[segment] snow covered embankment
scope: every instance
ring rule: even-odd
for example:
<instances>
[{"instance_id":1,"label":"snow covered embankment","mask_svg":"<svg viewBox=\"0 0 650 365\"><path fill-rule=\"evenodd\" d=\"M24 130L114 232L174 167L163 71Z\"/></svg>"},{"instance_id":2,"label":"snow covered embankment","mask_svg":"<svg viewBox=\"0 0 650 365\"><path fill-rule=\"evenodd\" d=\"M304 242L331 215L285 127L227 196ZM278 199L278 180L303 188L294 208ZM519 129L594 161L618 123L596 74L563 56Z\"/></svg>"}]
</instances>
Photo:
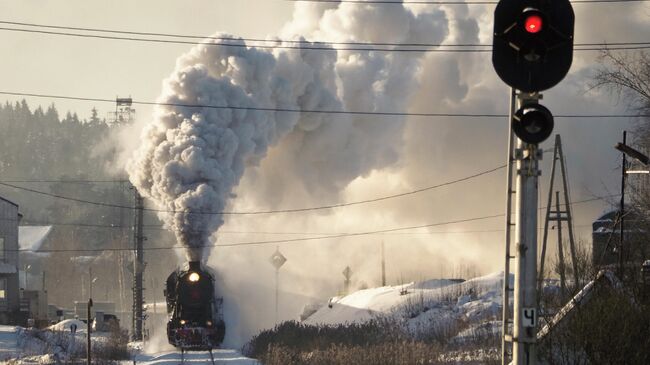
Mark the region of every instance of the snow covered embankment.
<instances>
[{"instance_id":1,"label":"snow covered embankment","mask_svg":"<svg viewBox=\"0 0 650 365\"><path fill-rule=\"evenodd\" d=\"M503 274L499 272L461 282L454 280L438 279L396 286L390 286L361 290L342 297L332 298L328 304L322 306L302 322L314 325L333 325L368 321L374 318L387 317L402 321L409 332L418 337L428 337L433 336L449 340L453 343L461 344L481 336L488 336L500 333L500 321L502 298L501 294L503 278Z\"/></svg>"}]
</instances>

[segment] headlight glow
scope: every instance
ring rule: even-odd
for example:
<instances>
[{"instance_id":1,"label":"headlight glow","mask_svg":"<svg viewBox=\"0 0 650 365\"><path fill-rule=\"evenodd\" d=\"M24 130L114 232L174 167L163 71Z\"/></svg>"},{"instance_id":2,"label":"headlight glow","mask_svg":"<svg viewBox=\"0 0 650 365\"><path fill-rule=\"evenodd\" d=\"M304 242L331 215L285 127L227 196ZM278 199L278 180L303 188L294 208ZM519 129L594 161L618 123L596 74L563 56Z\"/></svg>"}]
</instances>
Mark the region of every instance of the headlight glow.
<instances>
[{"instance_id":1,"label":"headlight glow","mask_svg":"<svg viewBox=\"0 0 650 365\"><path fill-rule=\"evenodd\" d=\"M212 326L212 321L208 320L207 322L206 320L206 324L208 327Z\"/></svg>"},{"instance_id":2,"label":"headlight glow","mask_svg":"<svg viewBox=\"0 0 650 365\"><path fill-rule=\"evenodd\" d=\"M180 322L181 325L183 325L187 322L185 320L181 319Z\"/></svg>"},{"instance_id":3,"label":"headlight glow","mask_svg":"<svg viewBox=\"0 0 650 365\"><path fill-rule=\"evenodd\" d=\"M189 275L188 280L191 282L197 282L200 278L199 274L195 272L193 272Z\"/></svg>"}]
</instances>

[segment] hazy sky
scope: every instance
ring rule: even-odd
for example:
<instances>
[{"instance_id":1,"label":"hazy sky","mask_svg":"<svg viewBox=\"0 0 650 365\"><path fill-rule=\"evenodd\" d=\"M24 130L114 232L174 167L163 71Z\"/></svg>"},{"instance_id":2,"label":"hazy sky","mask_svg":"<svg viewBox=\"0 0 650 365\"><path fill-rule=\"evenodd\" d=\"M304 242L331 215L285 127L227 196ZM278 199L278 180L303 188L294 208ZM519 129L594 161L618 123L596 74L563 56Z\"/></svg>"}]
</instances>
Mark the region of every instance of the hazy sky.
<instances>
[{"instance_id":1,"label":"hazy sky","mask_svg":"<svg viewBox=\"0 0 650 365\"><path fill-rule=\"evenodd\" d=\"M326 182L328 174L304 167L307 160L333 152L339 145L300 146L296 132L277 142L258 166L248 168L230 203L232 209L243 210L301 207L367 199L407 191L471 175L504 164L507 121L491 119L409 118L393 133L394 157L363 169L335 191ZM224 0L186 1L67 1L0 1L0 21L5 21L150 32L207 35L220 31L243 37L302 35L315 41L329 35L332 39L377 42L392 37L390 17L389 5L362 7L320 17L315 6L305 4L293 18L293 2ZM192 49L190 45L158 44L44 35L1 30L4 50L0 65L0 90L104 98L131 96L137 100L153 101L161 94L162 80L173 72L178 57ZM362 237L281 247L289 260L283 269L295 291L307 296L328 296L342 279L340 273L347 264L353 268L355 282L378 283L378 242L387 243L389 280L413 279L419 276L448 275L452 267L476 265L483 272L502 268L502 232L445 233L451 231L501 230L503 218L433 228L415 234ZM504 175L503 170L474 180L401 199L310 214L226 219L223 231L350 232L408 226L497 214L504 212ZM419 58L413 81L404 90L407 101L402 109L413 112L506 113L509 89L494 75L489 54L450 54L430 53ZM573 200L618 192L619 156L612 147L633 121L617 119L557 118L555 132L563 134ZM650 31L650 2L610 4L576 4L576 43L608 42L647 42ZM570 74L560 85L544 93L543 104L557 114L612 114L628 112L626 104L603 90L589 91L590 80L597 66L597 52L576 52ZM424 42L442 39L446 43L491 43L493 5L415 6L409 9L415 14L432 14L431 38L418 40ZM247 249L218 249L211 262L225 270L241 274L229 284L234 287L255 281L268 289L273 269L266 260L275 249L275 244ZM590 224L607 205L599 202L575 206L576 232L589 241ZM60 112L75 111L87 118L91 107L96 105L104 116L114 105L29 99L31 105L55 102ZM123 137L127 155L138 142L139 129L151 121L151 110L138 106L138 124ZM277 234L224 235L218 240L225 243L277 238ZM547 154L543 162L541 206L545 205L551 155ZM333 81L337 86L353 82L354 74ZM367 138L386 137L378 131L368 131ZM333 155L332 159L345 162L345 155ZM551 149L551 140L542 145Z\"/></svg>"},{"instance_id":2,"label":"hazy sky","mask_svg":"<svg viewBox=\"0 0 650 365\"><path fill-rule=\"evenodd\" d=\"M130 95L135 99L154 101L160 92L162 79L169 75L178 56L190 49L191 45L155 44L143 42L92 39L2 31L5 50L0 71L3 90L34 92L105 98ZM276 33L291 15L292 4L284 1L267 1L239 0L235 1L207 0L176 1L160 0L125 1L121 0L101 1L75 0L53 1L36 0L16 1L4 1L0 2L1 20L41 24L113 29L146 32L173 33L206 36L219 30L246 37L263 37ZM87 116L92 103L73 103L55 100L61 113L69 109L78 112L80 116ZM98 109L107 112L113 106L97 104ZM48 104L49 100L30 100L30 103ZM148 114L145 108L136 107L141 113ZM22 28L21 27L0 25L0 27Z\"/></svg>"}]
</instances>

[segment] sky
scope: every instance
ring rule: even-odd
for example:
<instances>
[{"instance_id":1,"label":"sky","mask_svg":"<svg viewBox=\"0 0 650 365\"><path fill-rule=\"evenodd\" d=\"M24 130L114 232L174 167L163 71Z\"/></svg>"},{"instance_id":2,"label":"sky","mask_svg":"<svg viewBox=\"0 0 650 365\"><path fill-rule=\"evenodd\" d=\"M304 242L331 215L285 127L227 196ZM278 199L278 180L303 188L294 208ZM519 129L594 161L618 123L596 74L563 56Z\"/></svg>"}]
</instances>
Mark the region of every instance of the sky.
<instances>
[{"instance_id":1,"label":"sky","mask_svg":"<svg viewBox=\"0 0 650 365\"><path fill-rule=\"evenodd\" d=\"M240 211L286 209L352 202L405 192L457 179L502 166L506 161L507 121L493 118L410 118L391 120L372 117L353 121L360 128L331 131L310 130L306 117L268 141L266 149L247 164L240 178L224 197L227 208ZM210 36L216 32L251 38L304 36L308 40L379 42L412 40L435 43L491 43L493 5L400 6L396 5L334 5L295 4L287 1L59 1L0 1L1 21ZM209 262L223 272L228 293L240 298L270 295L273 285L273 268L267 261L278 245L288 260L282 270L285 291L304 297L324 297L342 288L342 271L348 265L353 269L353 285L379 284L379 243L386 244L388 282L395 283L437 276L458 276L502 270L504 218L495 218L378 235L214 249ZM87 39L1 30L6 49L0 62L1 89L7 91L104 98L132 96L135 100L154 101L167 89L162 80L179 72L178 65L201 63L204 55L188 45L156 44L111 40ZM509 91L492 70L489 54L427 53L409 57L376 55L360 63L364 56L342 52L338 55L323 55L324 64L332 61L332 69L323 68L324 90L332 90L344 109L357 110L373 106L408 112L506 113ZM505 207L505 175L503 169L464 182L396 199L313 212L227 217L215 238L218 244L314 236L323 233L358 232L424 225L501 214ZM631 119L557 118L555 132L562 134L573 201L618 193L620 157L612 147L633 124ZM650 31L650 2L610 4L575 4L576 20L575 43L645 42ZM556 114L618 114L632 112L626 102L606 91L589 88L598 65L598 52L575 52L573 65L567 77L556 87L543 93L542 103ZM123 147L123 158L115 164L122 168L144 141L139 133L156 119L151 108L138 106L136 125L110 138ZM598 201L573 206L577 239L588 244L591 222L608 207L607 202ZM85 118L94 105L105 115L114 105L29 98L30 105L56 103L61 114L70 109ZM546 206L551 157L547 152L541 166L540 206ZM300 72L278 51L272 54L288 79ZM240 310L259 314L268 325L268 314L248 303ZM340 122L334 118L317 121L320 126ZM295 316L295 307L282 312L285 317ZM541 145L547 150L553 147L552 137ZM237 70L222 74L237 81ZM379 74L391 77L367 83ZM214 54L215 59L229 60L224 54ZM411 21L406 31L400 21ZM381 72L371 75L376 66Z\"/></svg>"}]
</instances>

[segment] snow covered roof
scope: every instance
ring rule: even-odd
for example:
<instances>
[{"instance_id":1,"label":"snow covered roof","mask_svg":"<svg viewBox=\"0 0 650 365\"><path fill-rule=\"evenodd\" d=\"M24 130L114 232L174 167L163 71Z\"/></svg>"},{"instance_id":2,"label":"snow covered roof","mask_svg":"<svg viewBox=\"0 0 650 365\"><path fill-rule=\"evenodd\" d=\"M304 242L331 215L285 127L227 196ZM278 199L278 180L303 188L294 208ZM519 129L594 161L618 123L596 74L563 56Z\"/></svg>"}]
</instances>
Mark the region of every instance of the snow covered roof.
<instances>
[{"instance_id":1,"label":"snow covered roof","mask_svg":"<svg viewBox=\"0 0 650 365\"><path fill-rule=\"evenodd\" d=\"M41 247L47 237L52 230L52 226L19 226L19 248L22 250L28 250L33 252L37 252Z\"/></svg>"}]
</instances>

